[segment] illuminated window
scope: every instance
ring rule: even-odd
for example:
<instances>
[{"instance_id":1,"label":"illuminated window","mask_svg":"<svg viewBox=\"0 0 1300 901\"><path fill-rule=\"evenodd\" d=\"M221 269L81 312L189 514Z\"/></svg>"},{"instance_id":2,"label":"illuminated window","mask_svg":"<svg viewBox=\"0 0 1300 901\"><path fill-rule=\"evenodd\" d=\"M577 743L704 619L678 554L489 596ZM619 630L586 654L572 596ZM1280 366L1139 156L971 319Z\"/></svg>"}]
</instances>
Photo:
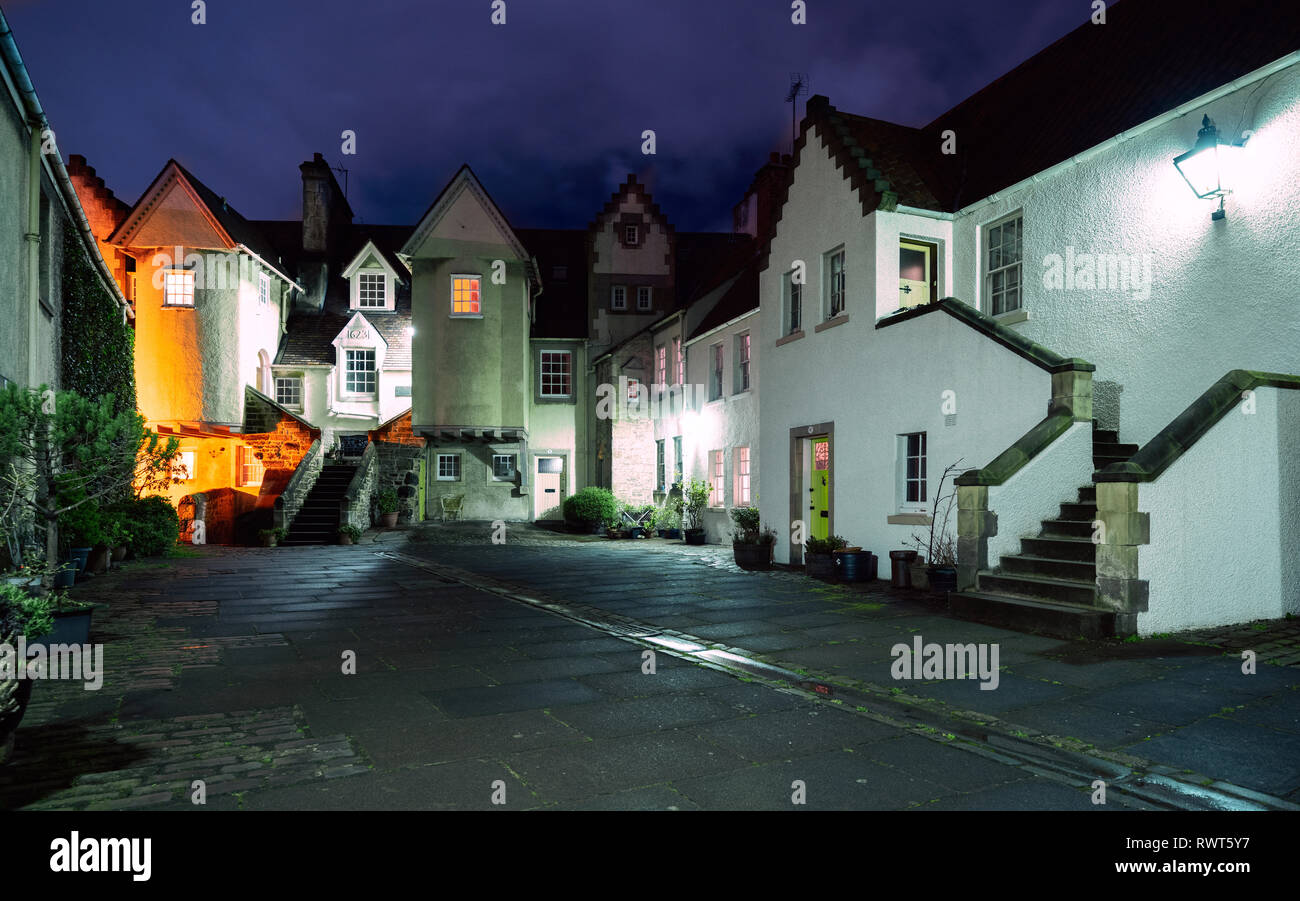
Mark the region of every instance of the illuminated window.
<instances>
[{"instance_id":1,"label":"illuminated window","mask_svg":"<svg viewBox=\"0 0 1300 901\"><path fill-rule=\"evenodd\" d=\"M492 467L493 479L496 481L513 481L515 476L516 467L515 460L515 455L510 455L494 454L492 460Z\"/></svg>"},{"instance_id":2,"label":"illuminated window","mask_svg":"<svg viewBox=\"0 0 1300 901\"><path fill-rule=\"evenodd\" d=\"M265 470L262 462L256 455L252 448L241 445L237 447L237 485L241 487L261 486Z\"/></svg>"},{"instance_id":3,"label":"illuminated window","mask_svg":"<svg viewBox=\"0 0 1300 901\"><path fill-rule=\"evenodd\" d=\"M301 377L275 377L275 398L277 403L290 409L302 409L302 391L303 381Z\"/></svg>"},{"instance_id":4,"label":"illuminated window","mask_svg":"<svg viewBox=\"0 0 1300 901\"><path fill-rule=\"evenodd\" d=\"M194 304L195 274L193 270L178 268L173 268L165 270L165 296L164 303L168 306L185 306L192 307Z\"/></svg>"},{"instance_id":5,"label":"illuminated window","mask_svg":"<svg viewBox=\"0 0 1300 901\"><path fill-rule=\"evenodd\" d=\"M572 394L571 373L571 353L567 351L541 351L540 393L541 397L568 397Z\"/></svg>"},{"instance_id":6,"label":"illuminated window","mask_svg":"<svg viewBox=\"0 0 1300 901\"><path fill-rule=\"evenodd\" d=\"M630 405L636 405L639 401L639 381L636 379L627 379L627 403Z\"/></svg>"},{"instance_id":7,"label":"illuminated window","mask_svg":"<svg viewBox=\"0 0 1300 901\"><path fill-rule=\"evenodd\" d=\"M648 286L640 286L637 290L637 309L643 311L647 311L651 309L652 305L652 288Z\"/></svg>"},{"instance_id":8,"label":"illuminated window","mask_svg":"<svg viewBox=\"0 0 1300 901\"><path fill-rule=\"evenodd\" d=\"M986 308L993 316L1021 309L1022 217L1017 215L986 228L985 285L988 300Z\"/></svg>"},{"instance_id":9,"label":"illuminated window","mask_svg":"<svg viewBox=\"0 0 1300 901\"><path fill-rule=\"evenodd\" d=\"M359 272L358 277L358 307L369 308L383 308L387 307L386 274L381 272Z\"/></svg>"},{"instance_id":10,"label":"illuminated window","mask_svg":"<svg viewBox=\"0 0 1300 901\"><path fill-rule=\"evenodd\" d=\"M459 481L461 473L460 454L438 454L437 459L437 481Z\"/></svg>"},{"instance_id":11,"label":"illuminated window","mask_svg":"<svg viewBox=\"0 0 1300 901\"><path fill-rule=\"evenodd\" d=\"M667 346L661 345L656 348L656 383L660 385L667 385Z\"/></svg>"},{"instance_id":12,"label":"illuminated window","mask_svg":"<svg viewBox=\"0 0 1300 901\"><path fill-rule=\"evenodd\" d=\"M480 278L476 275L452 275L452 297L451 316L479 317L482 315L480 297Z\"/></svg>"},{"instance_id":13,"label":"illuminated window","mask_svg":"<svg viewBox=\"0 0 1300 901\"><path fill-rule=\"evenodd\" d=\"M375 350L346 350L345 388L348 393L359 394L374 394L376 389Z\"/></svg>"},{"instance_id":14,"label":"illuminated window","mask_svg":"<svg viewBox=\"0 0 1300 901\"><path fill-rule=\"evenodd\" d=\"M269 305L270 297L270 276L264 273L259 273L258 295L260 304L264 306Z\"/></svg>"},{"instance_id":15,"label":"illuminated window","mask_svg":"<svg viewBox=\"0 0 1300 901\"><path fill-rule=\"evenodd\" d=\"M748 506L751 502L750 455L749 447L736 447L733 452L734 456L733 467L734 473L733 502L734 506Z\"/></svg>"},{"instance_id":16,"label":"illuminated window","mask_svg":"<svg viewBox=\"0 0 1300 901\"><path fill-rule=\"evenodd\" d=\"M684 385L685 362L685 358L680 337L674 337L673 342L673 351L677 369L676 380L676 384Z\"/></svg>"},{"instance_id":17,"label":"illuminated window","mask_svg":"<svg viewBox=\"0 0 1300 901\"><path fill-rule=\"evenodd\" d=\"M196 476L195 464L196 452L192 450L182 450L175 461L173 477L185 481L193 480Z\"/></svg>"},{"instance_id":18,"label":"illuminated window","mask_svg":"<svg viewBox=\"0 0 1300 901\"><path fill-rule=\"evenodd\" d=\"M720 507L724 505L724 459L722 450L715 450L710 452L710 464L709 469L711 488L708 504L712 507Z\"/></svg>"},{"instance_id":19,"label":"illuminated window","mask_svg":"<svg viewBox=\"0 0 1300 901\"><path fill-rule=\"evenodd\" d=\"M627 310L627 301L626 286L618 285L612 287L611 300L611 308L614 310Z\"/></svg>"}]
</instances>

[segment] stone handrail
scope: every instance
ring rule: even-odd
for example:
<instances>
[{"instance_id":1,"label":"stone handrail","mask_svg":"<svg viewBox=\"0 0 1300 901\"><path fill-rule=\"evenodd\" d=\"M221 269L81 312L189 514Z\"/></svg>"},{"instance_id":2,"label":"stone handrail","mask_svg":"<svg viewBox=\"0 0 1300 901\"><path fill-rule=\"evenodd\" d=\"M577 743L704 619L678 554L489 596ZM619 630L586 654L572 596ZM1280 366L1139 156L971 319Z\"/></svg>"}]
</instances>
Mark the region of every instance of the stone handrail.
<instances>
[{"instance_id":1,"label":"stone handrail","mask_svg":"<svg viewBox=\"0 0 1300 901\"><path fill-rule=\"evenodd\" d=\"M303 501L314 485L323 466L323 458L320 451L320 440L316 439L312 443L283 490L275 499L273 510L273 523L275 527L287 529L301 508Z\"/></svg>"},{"instance_id":2,"label":"stone handrail","mask_svg":"<svg viewBox=\"0 0 1300 901\"><path fill-rule=\"evenodd\" d=\"M1242 402L1244 393L1259 387L1273 387L1281 389L1300 389L1300 376L1236 369L1226 373L1126 462L1112 464L1094 474L1095 482L1150 482L1155 480L1219 421Z\"/></svg>"},{"instance_id":3,"label":"stone handrail","mask_svg":"<svg viewBox=\"0 0 1300 901\"><path fill-rule=\"evenodd\" d=\"M1030 461L1066 432L1076 419L1070 407L1063 403L1054 403L1045 418L1038 423L985 467L969 471L957 477L954 481L957 486L1002 485Z\"/></svg>"},{"instance_id":4,"label":"stone handrail","mask_svg":"<svg viewBox=\"0 0 1300 901\"><path fill-rule=\"evenodd\" d=\"M377 468L377 454L375 442L370 442L361 457L356 470L340 502L339 519L340 525L352 525L363 530L367 529L371 526L370 515L371 498L376 484Z\"/></svg>"}]
</instances>

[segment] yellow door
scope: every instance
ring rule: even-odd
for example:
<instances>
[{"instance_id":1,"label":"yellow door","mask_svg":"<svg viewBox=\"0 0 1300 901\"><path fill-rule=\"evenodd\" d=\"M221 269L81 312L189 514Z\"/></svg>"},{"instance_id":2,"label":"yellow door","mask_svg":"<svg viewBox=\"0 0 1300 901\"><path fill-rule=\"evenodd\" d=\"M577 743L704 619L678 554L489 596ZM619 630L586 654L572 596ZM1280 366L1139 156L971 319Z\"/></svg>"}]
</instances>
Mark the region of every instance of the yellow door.
<instances>
[{"instance_id":1,"label":"yellow door","mask_svg":"<svg viewBox=\"0 0 1300 901\"><path fill-rule=\"evenodd\" d=\"M418 521L424 521L426 518L426 465L427 461L424 457L420 457L417 461L418 467L418 479L417 488L418 492L417 515Z\"/></svg>"},{"instance_id":2,"label":"yellow door","mask_svg":"<svg viewBox=\"0 0 1300 901\"><path fill-rule=\"evenodd\" d=\"M934 270L934 245L904 240L900 242L899 262L900 308L926 304L932 301L932 285Z\"/></svg>"},{"instance_id":3,"label":"yellow door","mask_svg":"<svg viewBox=\"0 0 1300 901\"><path fill-rule=\"evenodd\" d=\"M810 526L809 533L812 537L824 539L829 537L830 449L829 438L824 437L812 439L812 462L810 496Z\"/></svg>"}]
</instances>

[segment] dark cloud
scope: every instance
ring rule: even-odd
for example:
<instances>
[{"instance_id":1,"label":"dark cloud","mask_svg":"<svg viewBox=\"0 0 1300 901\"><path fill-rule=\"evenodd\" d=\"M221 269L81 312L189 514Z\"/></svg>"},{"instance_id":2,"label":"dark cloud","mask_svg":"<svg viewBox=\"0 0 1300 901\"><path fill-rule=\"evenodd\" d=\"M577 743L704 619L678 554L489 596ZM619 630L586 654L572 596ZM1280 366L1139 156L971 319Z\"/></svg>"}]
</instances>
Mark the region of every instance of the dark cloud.
<instances>
[{"instance_id":1,"label":"dark cloud","mask_svg":"<svg viewBox=\"0 0 1300 901\"><path fill-rule=\"evenodd\" d=\"M412 223L463 161L470 164L516 225L582 228L628 171L645 178L668 217L681 229L726 228L730 209L770 150L789 150L790 106L783 101L791 71L808 72L813 89L844 109L912 125L923 124L1088 18L1089 4L1048 0L1003 0L995 5L956 0L894 5L808 0L808 25L792 26L786 0L661 0L651 3L580 0L507 0L507 25L490 25L491 0L347 0L207 0L207 25L191 25L189 0L9 2L4 7L64 153L82 153L121 197L132 203L172 155L250 218L292 218L300 210L298 163L320 150L334 165L346 166L352 207L364 221ZM343 130L357 132L357 155L340 155ZM641 155L641 133L656 131L658 155Z\"/></svg>"}]
</instances>

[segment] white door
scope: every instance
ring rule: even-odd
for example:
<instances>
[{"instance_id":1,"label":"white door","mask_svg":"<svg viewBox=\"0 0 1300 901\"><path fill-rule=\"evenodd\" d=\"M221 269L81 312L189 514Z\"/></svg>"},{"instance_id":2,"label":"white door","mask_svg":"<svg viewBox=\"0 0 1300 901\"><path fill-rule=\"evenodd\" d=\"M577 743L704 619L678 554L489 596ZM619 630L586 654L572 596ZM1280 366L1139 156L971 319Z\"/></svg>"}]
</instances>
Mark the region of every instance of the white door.
<instances>
[{"instance_id":1,"label":"white door","mask_svg":"<svg viewBox=\"0 0 1300 901\"><path fill-rule=\"evenodd\" d=\"M536 473L534 481L534 514L536 520L555 520L562 519L563 458L556 456L538 456L536 460Z\"/></svg>"}]
</instances>

